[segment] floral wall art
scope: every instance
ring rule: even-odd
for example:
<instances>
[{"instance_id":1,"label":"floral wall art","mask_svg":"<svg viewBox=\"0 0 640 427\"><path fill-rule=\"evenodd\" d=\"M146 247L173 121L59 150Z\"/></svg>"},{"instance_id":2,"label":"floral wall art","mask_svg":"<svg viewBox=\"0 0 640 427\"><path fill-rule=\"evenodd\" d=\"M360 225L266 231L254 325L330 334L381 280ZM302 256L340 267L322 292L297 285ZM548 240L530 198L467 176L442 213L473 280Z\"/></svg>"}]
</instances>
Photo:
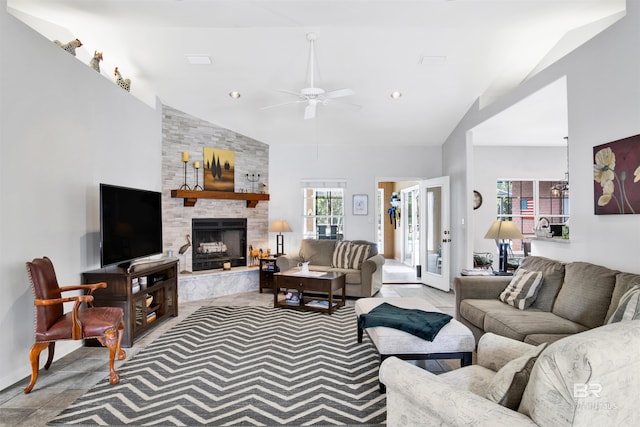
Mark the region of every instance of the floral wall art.
<instances>
[{"instance_id":1,"label":"floral wall art","mask_svg":"<svg viewBox=\"0 0 640 427\"><path fill-rule=\"evenodd\" d=\"M636 135L594 147L594 211L595 215L618 214L640 214L640 135Z\"/></svg>"}]
</instances>

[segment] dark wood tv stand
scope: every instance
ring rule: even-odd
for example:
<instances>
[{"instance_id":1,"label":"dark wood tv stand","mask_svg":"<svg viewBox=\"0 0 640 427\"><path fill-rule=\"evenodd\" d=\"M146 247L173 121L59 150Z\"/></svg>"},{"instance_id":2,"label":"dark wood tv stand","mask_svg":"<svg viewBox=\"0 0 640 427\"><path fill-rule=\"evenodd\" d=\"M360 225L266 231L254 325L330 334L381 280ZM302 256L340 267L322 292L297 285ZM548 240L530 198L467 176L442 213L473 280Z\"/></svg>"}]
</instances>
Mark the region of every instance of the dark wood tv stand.
<instances>
[{"instance_id":1,"label":"dark wood tv stand","mask_svg":"<svg viewBox=\"0 0 640 427\"><path fill-rule=\"evenodd\" d=\"M107 288L96 290L94 294L94 306L104 306L121 307L124 311L124 318L125 326L122 347L131 347L135 339L161 323L166 318L178 315L177 287L178 273L178 259L168 259L145 263L137 264L128 269L115 266L94 270L83 273L83 283L107 282ZM146 289L140 288L139 292L133 292L133 286L136 282L140 283L145 277L147 282ZM147 300L149 296L153 297L147 307Z\"/></svg>"}]
</instances>

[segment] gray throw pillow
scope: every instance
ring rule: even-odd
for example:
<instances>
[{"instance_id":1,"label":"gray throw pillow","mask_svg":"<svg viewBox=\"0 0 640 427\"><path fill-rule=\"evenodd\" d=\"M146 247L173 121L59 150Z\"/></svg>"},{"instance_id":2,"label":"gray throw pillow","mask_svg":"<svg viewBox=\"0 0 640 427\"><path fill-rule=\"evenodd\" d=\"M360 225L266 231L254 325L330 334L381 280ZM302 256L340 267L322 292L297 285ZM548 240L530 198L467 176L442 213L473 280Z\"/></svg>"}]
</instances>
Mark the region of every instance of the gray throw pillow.
<instances>
[{"instance_id":1,"label":"gray throw pillow","mask_svg":"<svg viewBox=\"0 0 640 427\"><path fill-rule=\"evenodd\" d=\"M624 294L622 296L615 311L609 319L607 323L609 324L621 321L635 320L640 319L640 285L635 285Z\"/></svg>"},{"instance_id":2,"label":"gray throw pillow","mask_svg":"<svg viewBox=\"0 0 640 427\"><path fill-rule=\"evenodd\" d=\"M533 304L540 288L543 279L542 272L530 271L519 267L509 284L498 297L503 302L523 310L527 308Z\"/></svg>"},{"instance_id":3,"label":"gray throw pillow","mask_svg":"<svg viewBox=\"0 0 640 427\"><path fill-rule=\"evenodd\" d=\"M369 258L371 245L367 244L353 244L350 246L349 255L349 268L354 269L360 269L361 265L365 260Z\"/></svg>"},{"instance_id":4,"label":"gray throw pillow","mask_svg":"<svg viewBox=\"0 0 640 427\"><path fill-rule=\"evenodd\" d=\"M335 246L334 253L333 251L332 266L334 268L347 269L349 268L350 254L352 244L348 241L339 241Z\"/></svg>"},{"instance_id":5,"label":"gray throw pillow","mask_svg":"<svg viewBox=\"0 0 640 427\"><path fill-rule=\"evenodd\" d=\"M519 406L534 365L538 357L546 347L548 343L544 343L528 351L524 355L512 360L502 367L496 374L489 385L486 396L487 399L513 410L517 410Z\"/></svg>"}]
</instances>

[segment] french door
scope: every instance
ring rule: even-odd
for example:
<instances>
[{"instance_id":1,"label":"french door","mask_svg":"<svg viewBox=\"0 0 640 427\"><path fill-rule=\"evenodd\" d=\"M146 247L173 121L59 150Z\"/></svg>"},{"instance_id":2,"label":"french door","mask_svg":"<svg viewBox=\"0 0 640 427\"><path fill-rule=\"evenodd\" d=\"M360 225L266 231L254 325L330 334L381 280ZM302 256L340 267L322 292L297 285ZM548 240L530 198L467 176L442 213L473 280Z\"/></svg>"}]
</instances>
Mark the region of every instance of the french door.
<instances>
[{"instance_id":1,"label":"french door","mask_svg":"<svg viewBox=\"0 0 640 427\"><path fill-rule=\"evenodd\" d=\"M451 238L450 233L449 208L449 177L445 176L419 182L420 194L419 200L420 246L419 254L421 267L421 282L428 285L448 292L450 288L449 259Z\"/></svg>"},{"instance_id":2,"label":"french door","mask_svg":"<svg viewBox=\"0 0 640 427\"><path fill-rule=\"evenodd\" d=\"M420 225L419 222L419 187L415 186L401 190L401 198L403 205L401 211L403 215L403 221L401 221L402 237L403 246L401 251L402 255L402 262L410 267L414 267L420 262L419 255L420 251L419 234Z\"/></svg>"}]
</instances>

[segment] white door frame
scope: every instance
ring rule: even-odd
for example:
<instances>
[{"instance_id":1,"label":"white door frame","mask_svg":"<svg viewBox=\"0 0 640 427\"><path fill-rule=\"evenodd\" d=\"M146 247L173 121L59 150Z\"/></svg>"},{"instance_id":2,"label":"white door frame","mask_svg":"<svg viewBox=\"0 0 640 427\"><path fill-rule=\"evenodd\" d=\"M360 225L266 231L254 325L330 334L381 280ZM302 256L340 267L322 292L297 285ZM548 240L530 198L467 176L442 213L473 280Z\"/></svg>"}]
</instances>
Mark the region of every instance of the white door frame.
<instances>
[{"instance_id":1,"label":"white door frame","mask_svg":"<svg viewBox=\"0 0 640 427\"><path fill-rule=\"evenodd\" d=\"M450 229L450 210L449 177L443 176L420 182L420 223L421 236L420 261L422 274L420 279L422 283L447 292L450 290L450 244L451 240ZM433 193L428 190L438 188L440 196L439 205L432 206L429 193ZM434 227L430 213L439 207L440 222L438 226ZM429 248L429 242L434 242L433 247ZM439 253L436 245L440 245ZM430 235L432 228L434 236ZM434 263L436 268L432 268Z\"/></svg>"}]
</instances>

